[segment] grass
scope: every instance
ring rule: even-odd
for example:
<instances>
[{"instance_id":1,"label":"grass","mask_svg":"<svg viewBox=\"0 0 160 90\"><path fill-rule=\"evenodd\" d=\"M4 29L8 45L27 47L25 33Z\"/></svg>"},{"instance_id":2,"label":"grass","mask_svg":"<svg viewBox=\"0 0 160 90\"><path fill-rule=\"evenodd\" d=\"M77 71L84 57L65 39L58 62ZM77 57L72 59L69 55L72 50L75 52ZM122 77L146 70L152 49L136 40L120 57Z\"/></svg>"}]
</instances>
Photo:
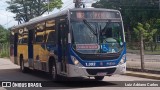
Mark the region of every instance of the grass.
<instances>
[{"instance_id":1,"label":"grass","mask_svg":"<svg viewBox=\"0 0 160 90\"><path fill-rule=\"evenodd\" d=\"M160 55L160 51L152 51L154 52L150 51L145 51L145 54L150 55Z\"/></svg>"}]
</instances>

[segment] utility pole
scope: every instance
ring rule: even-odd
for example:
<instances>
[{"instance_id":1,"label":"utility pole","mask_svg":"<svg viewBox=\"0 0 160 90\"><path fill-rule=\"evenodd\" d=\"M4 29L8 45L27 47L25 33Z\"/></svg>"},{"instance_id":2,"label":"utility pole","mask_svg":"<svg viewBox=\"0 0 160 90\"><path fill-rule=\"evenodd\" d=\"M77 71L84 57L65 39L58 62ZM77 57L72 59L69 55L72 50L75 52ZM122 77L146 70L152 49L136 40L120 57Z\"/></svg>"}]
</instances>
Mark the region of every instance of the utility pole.
<instances>
[{"instance_id":1,"label":"utility pole","mask_svg":"<svg viewBox=\"0 0 160 90\"><path fill-rule=\"evenodd\" d=\"M159 1L159 11L160 9L160 0Z\"/></svg>"},{"instance_id":2,"label":"utility pole","mask_svg":"<svg viewBox=\"0 0 160 90\"><path fill-rule=\"evenodd\" d=\"M48 2L47 1L48 5L48 15L49 13L49 0L47 0Z\"/></svg>"}]
</instances>

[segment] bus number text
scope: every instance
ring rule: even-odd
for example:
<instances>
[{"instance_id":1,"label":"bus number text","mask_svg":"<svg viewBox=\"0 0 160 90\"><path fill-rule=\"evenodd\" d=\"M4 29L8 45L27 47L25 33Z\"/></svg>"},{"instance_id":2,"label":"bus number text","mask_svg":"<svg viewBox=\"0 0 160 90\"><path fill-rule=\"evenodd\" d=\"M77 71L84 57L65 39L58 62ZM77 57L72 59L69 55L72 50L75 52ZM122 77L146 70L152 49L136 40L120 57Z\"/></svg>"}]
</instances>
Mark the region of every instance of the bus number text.
<instances>
[{"instance_id":1,"label":"bus number text","mask_svg":"<svg viewBox=\"0 0 160 90\"><path fill-rule=\"evenodd\" d=\"M92 62L94 63L86 63L86 66L96 66L96 63Z\"/></svg>"}]
</instances>

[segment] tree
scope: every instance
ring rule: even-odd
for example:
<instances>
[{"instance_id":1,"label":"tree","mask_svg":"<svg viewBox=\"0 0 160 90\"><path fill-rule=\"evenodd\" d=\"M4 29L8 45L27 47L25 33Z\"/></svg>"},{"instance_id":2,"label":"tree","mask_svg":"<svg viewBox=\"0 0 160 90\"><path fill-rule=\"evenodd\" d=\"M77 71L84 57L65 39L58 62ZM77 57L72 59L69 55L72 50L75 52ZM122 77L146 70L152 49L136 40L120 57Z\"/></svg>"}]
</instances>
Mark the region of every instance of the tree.
<instances>
[{"instance_id":1,"label":"tree","mask_svg":"<svg viewBox=\"0 0 160 90\"><path fill-rule=\"evenodd\" d=\"M146 41L149 42L150 48L153 53L154 48L153 50L154 37L154 36L157 31L158 30L154 28L154 25L150 25L149 23L146 23L144 28L146 29ZM152 24L153 24L153 23L152 22Z\"/></svg>"},{"instance_id":2,"label":"tree","mask_svg":"<svg viewBox=\"0 0 160 90\"><path fill-rule=\"evenodd\" d=\"M7 8L7 10L11 12L16 14L16 16L14 17L16 21L18 21L20 23L27 22L31 19L35 17L39 16L45 13L49 9L49 11L53 10L54 8L58 8L58 9L62 7L62 3L63 4L61 0L49 0L49 8L48 8L48 4L47 2L48 0L11 0L6 2L10 5Z\"/></svg>"},{"instance_id":3,"label":"tree","mask_svg":"<svg viewBox=\"0 0 160 90\"><path fill-rule=\"evenodd\" d=\"M152 22L152 27L156 28L157 30L153 37L155 38L153 38L154 42L155 46L154 45L154 50L156 50L157 46L157 36L160 35L160 19L157 19L154 23L152 20L151 24Z\"/></svg>"},{"instance_id":4,"label":"tree","mask_svg":"<svg viewBox=\"0 0 160 90\"><path fill-rule=\"evenodd\" d=\"M9 31L6 29L1 25L0 26L0 43L5 43L9 41Z\"/></svg>"},{"instance_id":5,"label":"tree","mask_svg":"<svg viewBox=\"0 0 160 90\"><path fill-rule=\"evenodd\" d=\"M148 41L151 47L152 52L153 50L153 41L154 43L153 38L154 35L157 31L158 30L152 27L151 26L149 23L141 24L143 23L138 23L138 24L134 29L134 31L139 39L140 45L141 60L141 68L143 71L144 67L144 43L143 45L144 41L144 40Z\"/></svg>"},{"instance_id":6,"label":"tree","mask_svg":"<svg viewBox=\"0 0 160 90\"><path fill-rule=\"evenodd\" d=\"M144 38L146 35L146 30L144 29L144 25L140 23L137 23L139 24L135 27L137 28L134 28L134 32L137 34L138 38L140 38L139 42L140 40L140 49L141 63L141 69L144 70L144 46L143 42Z\"/></svg>"}]
</instances>

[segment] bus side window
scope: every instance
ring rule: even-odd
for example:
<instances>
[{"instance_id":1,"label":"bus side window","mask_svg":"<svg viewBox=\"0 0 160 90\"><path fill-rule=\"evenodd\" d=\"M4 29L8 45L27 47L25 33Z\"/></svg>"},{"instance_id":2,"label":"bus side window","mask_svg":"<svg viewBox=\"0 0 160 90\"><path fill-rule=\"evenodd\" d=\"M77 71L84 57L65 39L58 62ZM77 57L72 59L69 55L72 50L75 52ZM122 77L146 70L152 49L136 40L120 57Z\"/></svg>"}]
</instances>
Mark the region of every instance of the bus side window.
<instances>
[{"instance_id":1,"label":"bus side window","mask_svg":"<svg viewBox=\"0 0 160 90\"><path fill-rule=\"evenodd\" d=\"M55 27L55 20L49 20L51 21L47 21L46 24L46 40L47 38L46 42L49 43L55 44L56 40L56 36Z\"/></svg>"},{"instance_id":2,"label":"bus side window","mask_svg":"<svg viewBox=\"0 0 160 90\"><path fill-rule=\"evenodd\" d=\"M36 29L35 32L36 30L35 35L35 41L36 43L40 43L44 42L44 38L45 30L45 23L41 23L36 25Z\"/></svg>"},{"instance_id":3,"label":"bus side window","mask_svg":"<svg viewBox=\"0 0 160 90\"><path fill-rule=\"evenodd\" d=\"M36 35L36 42L41 43L39 42L43 42L43 35Z\"/></svg>"},{"instance_id":4,"label":"bus side window","mask_svg":"<svg viewBox=\"0 0 160 90\"><path fill-rule=\"evenodd\" d=\"M55 32L53 31L49 33L47 42L50 43L51 42L55 43L54 39L52 38L55 36Z\"/></svg>"},{"instance_id":5,"label":"bus side window","mask_svg":"<svg viewBox=\"0 0 160 90\"><path fill-rule=\"evenodd\" d=\"M23 44L27 44L28 42L28 29L26 28L24 28L22 41Z\"/></svg>"},{"instance_id":6,"label":"bus side window","mask_svg":"<svg viewBox=\"0 0 160 90\"><path fill-rule=\"evenodd\" d=\"M22 44L23 34L23 29L19 29L18 34L18 44Z\"/></svg>"}]
</instances>

